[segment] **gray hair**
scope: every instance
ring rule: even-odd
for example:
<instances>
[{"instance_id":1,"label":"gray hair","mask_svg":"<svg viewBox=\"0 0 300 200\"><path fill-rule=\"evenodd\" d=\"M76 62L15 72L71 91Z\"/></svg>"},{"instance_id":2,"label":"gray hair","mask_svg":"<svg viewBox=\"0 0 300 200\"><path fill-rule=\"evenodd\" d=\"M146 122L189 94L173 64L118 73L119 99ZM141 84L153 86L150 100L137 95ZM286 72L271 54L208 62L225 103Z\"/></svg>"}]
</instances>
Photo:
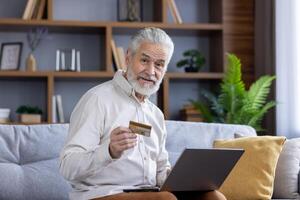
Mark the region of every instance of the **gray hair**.
<instances>
[{"instance_id":1,"label":"gray hair","mask_svg":"<svg viewBox=\"0 0 300 200\"><path fill-rule=\"evenodd\" d=\"M129 49L131 52L133 56L143 42L149 42L158 44L162 44L167 46L169 50L169 55L166 65L168 64L172 56L174 49L174 44L172 40L166 32L161 29L153 27L148 27L150 28L145 28L139 31L138 32L137 34L132 37L130 42L129 45Z\"/></svg>"}]
</instances>

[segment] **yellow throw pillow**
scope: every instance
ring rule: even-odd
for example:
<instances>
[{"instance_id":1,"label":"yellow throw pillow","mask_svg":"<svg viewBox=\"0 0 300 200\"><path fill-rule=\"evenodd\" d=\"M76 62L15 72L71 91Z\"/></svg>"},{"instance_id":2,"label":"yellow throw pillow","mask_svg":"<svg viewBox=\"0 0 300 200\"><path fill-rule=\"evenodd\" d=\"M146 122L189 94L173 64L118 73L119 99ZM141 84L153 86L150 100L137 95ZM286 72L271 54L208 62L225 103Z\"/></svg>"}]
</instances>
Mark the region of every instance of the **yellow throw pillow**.
<instances>
[{"instance_id":1,"label":"yellow throw pillow","mask_svg":"<svg viewBox=\"0 0 300 200\"><path fill-rule=\"evenodd\" d=\"M220 191L225 195L228 200L270 200L272 196L276 165L286 137L272 136L259 136L257 137L248 137L229 140L217 140L213 143L215 148L240 148L246 150L229 175L221 186Z\"/></svg>"}]
</instances>

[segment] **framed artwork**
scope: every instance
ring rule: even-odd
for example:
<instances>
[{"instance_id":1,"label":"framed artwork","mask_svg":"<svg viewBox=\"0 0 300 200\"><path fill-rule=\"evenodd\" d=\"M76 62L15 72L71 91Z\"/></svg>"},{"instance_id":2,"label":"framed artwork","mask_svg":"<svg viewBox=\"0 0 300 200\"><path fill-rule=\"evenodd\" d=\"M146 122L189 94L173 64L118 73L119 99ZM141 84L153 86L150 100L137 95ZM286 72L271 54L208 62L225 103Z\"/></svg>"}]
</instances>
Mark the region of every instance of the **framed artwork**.
<instances>
[{"instance_id":1,"label":"framed artwork","mask_svg":"<svg viewBox=\"0 0 300 200\"><path fill-rule=\"evenodd\" d=\"M14 42L10 43L2 43L1 47L0 62L0 70L17 70L19 69L20 61L22 50L22 46L23 46L22 42Z\"/></svg>"},{"instance_id":2,"label":"framed artwork","mask_svg":"<svg viewBox=\"0 0 300 200\"><path fill-rule=\"evenodd\" d=\"M137 21L142 21L142 11L143 5L142 0L118 0L117 5L117 15L118 21L132 21L130 22Z\"/></svg>"}]
</instances>

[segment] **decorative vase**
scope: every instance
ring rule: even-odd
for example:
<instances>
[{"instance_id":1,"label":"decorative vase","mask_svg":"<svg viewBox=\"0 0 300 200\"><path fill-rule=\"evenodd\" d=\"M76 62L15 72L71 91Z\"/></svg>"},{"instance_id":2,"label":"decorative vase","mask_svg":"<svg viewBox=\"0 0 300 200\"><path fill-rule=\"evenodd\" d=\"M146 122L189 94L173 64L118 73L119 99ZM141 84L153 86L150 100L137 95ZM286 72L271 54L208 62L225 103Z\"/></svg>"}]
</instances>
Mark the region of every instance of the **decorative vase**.
<instances>
[{"instance_id":1,"label":"decorative vase","mask_svg":"<svg viewBox=\"0 0 300 200\"><path fill-rule=\"evenodd\" d=\"M36 60L32 53L31 52L27 58L26 63L26 71L31 71L33 72L37 70L37 65Z\"/></svg>"}]
</instances>

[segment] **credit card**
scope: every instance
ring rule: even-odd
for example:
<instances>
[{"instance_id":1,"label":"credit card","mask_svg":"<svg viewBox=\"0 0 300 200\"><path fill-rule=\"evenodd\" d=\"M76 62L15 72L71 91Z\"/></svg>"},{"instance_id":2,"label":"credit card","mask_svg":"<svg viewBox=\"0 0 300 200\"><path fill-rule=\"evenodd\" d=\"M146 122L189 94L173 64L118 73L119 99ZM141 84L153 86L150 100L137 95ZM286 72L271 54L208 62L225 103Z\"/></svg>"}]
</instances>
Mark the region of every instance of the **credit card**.
<instances>
[{"instance_id":1,"label":"credit card","mask_svg":"<svg viewBox=\"0 0 300 200\"><path fill-rule=\"evenodd\" d=\"M132 132L138 134L145 136L150 137L151 129L152 127L149 125L137 122L131 121L129 123L129 130L130 128Z\"/></svg>"}]
</instances>

